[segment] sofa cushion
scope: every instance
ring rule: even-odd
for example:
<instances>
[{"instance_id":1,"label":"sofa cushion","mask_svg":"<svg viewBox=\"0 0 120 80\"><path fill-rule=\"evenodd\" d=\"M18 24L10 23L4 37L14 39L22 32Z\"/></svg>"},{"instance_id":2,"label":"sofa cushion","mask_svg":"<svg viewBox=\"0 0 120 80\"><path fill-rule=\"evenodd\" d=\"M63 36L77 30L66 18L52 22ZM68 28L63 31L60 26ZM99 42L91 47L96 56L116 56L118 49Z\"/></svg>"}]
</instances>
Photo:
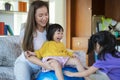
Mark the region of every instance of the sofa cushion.
<instances>
[{"instance_id":1,"label":"sofa cushion","mask_svg":"<svg viewBox=\"0 0 120 80\"><path fill-rule=\"evenodd\" d=\"M15 77L13 71L13 67L0 67L0 80L15 80Z\"/></svg>"},{"instance_id":2,"label":"sofa cushion","mask_svg":"<svg viewBox=\"0 0 120 80\"><path fill-rule=\"evenodd\" d=\"M13 66L14 64L15 59L20 55L21 51L20 43L19 38L19 36L1 36L0 39L0 66Z\"/></svg>"}]
</instances>

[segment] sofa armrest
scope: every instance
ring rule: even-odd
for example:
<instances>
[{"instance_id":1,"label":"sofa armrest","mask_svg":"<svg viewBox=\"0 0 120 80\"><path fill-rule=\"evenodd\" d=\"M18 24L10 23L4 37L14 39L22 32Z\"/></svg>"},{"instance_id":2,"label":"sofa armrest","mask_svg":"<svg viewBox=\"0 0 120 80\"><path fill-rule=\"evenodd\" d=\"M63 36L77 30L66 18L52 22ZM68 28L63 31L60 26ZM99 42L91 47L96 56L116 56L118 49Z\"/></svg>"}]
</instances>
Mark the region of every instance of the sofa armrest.
<instances>
[{"instance_id":1,"label":"sofa armrest","mask_svg":"<svg viewBox=\"0 0 120 80\"><path fill-rule=\"evenodd\" d=\"M3 66L10 67L14 65L14 62L19 55L20 55L22 50L20 44L19 36L1 36L0 39L0 56L1 54L0 59L0 66Z\"/></svg>"}]
</instances>

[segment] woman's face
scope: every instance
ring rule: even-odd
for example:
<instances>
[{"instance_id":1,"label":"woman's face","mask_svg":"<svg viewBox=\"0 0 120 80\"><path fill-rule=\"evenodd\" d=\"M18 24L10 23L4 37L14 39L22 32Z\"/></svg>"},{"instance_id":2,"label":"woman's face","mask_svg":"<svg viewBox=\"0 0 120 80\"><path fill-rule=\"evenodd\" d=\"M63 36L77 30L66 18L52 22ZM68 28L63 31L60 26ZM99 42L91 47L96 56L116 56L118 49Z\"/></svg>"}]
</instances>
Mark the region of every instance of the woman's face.
<instances>
[{"instance_id":1,"label":"woman's face","mask_svg":"<svg viewBox=\"0 0 120 80\"><path fill-rule=\"evenodd\" d=\"M49 16L47 8L44 6L42 7L41 7L37 9L35 15L35 19L37 24L38 30L40 28L44 28L46 25L48 21Z\"/></svg>"}]
</instances>

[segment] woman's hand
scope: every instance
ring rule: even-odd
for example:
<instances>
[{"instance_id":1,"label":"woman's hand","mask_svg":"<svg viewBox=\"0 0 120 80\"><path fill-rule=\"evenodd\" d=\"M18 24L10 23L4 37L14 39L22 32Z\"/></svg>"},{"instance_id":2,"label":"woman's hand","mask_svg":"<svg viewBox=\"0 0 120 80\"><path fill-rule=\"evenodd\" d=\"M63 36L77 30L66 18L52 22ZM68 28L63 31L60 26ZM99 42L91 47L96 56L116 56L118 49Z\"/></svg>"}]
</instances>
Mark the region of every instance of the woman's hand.
<instances>
[{"instance_id":1,"label":"woman's hand","mask_svg":"<svg viewBox=\"0 0 120 80\"><path fill-rule=\"evenodd\" d=\"M29 51L25 51L25 54L24 54L26 58L27 58L31 56L36 56L34 52Z\"/></svg>"}]
</instances>

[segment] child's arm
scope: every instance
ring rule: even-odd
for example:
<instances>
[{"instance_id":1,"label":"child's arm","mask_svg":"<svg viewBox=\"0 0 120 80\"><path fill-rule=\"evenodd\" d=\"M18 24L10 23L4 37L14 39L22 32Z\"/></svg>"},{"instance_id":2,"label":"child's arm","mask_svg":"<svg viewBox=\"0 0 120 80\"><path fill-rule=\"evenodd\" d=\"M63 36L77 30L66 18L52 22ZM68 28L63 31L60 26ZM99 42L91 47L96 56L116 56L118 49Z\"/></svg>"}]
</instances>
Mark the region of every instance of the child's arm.
<instances>
[{"instance_id":1,"label":"child's arm","mask_svg":"<svg viewBox=\"0 0 120 80\"><path fill-rule=\"evenodd\" d=\"M63 72L65 73L65 75L72 77L86 77L90 75L91 74L92 74L98 70L99 69L93 66L92 66L87 70L85 70L81 72L71 72L67 71Z\"/></svg>"}]
</instances>

